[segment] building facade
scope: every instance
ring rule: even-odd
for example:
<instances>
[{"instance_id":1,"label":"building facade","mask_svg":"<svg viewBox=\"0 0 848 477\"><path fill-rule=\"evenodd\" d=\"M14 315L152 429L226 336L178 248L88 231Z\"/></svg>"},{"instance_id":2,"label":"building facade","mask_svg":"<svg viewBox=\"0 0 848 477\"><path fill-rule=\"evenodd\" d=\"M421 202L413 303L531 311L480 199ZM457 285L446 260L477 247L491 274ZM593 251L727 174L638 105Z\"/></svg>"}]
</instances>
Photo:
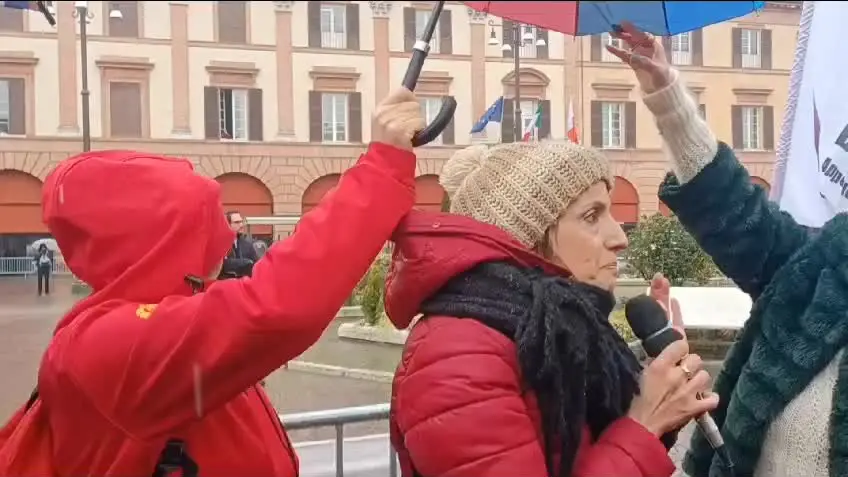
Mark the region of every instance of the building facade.
<instances>
[{"instance_id":1,"label":"building facade","mask_svg":"<svg viewBox=\"0 0 848 477\"><path fill-rule=\"evenodd\" d=\"M83 67L88 75L92 147L96 149L137 149L192 159L199 171L222 182L225 206L250 214L299 214L313 207L363 150L370 137L370 117L375 106L403 78L413 41L426 23L433 2L372 1L368 2L209 1L69 2L56 2L57 26L52 29L38 13L0 8L0 207L0 234L32 235L46 232L40 220L39 185L59 161L81 151L82 102L80 92ZM503 124L491 124L483 134L470 135L471 126L498 97L512 98L517 75L523 122L532 121L538 108L542 113L542 138L565 139L571 104L582 142L603 148L613 161L618 180L615 192L616 216L625 224L661 209L655 192L667 168L654 122L642 104L633 74L605 51L602 44L615 41L607 35L575 38L522 26L474 12L459 2L447 2L417 91L428 118L435 114L444 96L454 96L459 103L453 122L435 143L419 149L418 206L437 209L443 198L436 177L444 161L456 150L474 142L513 141L513 102L507 101ZM768 186L772 173L775 143L785 104L800 12L799 2L772 2L759 14L666 39L668 51L720 138L734 145L756 180ZM77 3L87 3L87 60L82 67ZM516 76L514 50L504 51L503 41L512 37L513 27L530 40L519 48L520 67Z\"/></svg>"}]
</instances>

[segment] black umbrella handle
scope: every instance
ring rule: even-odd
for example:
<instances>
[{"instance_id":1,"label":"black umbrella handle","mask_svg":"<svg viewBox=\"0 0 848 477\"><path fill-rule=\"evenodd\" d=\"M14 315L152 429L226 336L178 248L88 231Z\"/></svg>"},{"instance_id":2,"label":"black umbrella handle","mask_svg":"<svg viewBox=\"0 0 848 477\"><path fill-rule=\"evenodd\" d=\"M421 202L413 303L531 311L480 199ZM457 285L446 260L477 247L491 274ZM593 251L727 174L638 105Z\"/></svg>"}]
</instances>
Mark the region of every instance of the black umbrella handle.
<instances>
[{"instance_id":1,"label":"black umbrella handle","mask_svg":"<svg viewBox=\"0 0 848 477\"><path fill-rule=\"evenodd\" d=\"M439 18L444 6L445 1L439 1L434 8L422 35L421 39L417 40L414 45L411 59L402 83L405 88L414 91L423 68L424 63L429 53L429 43L433 36ZM422 130L417 132L412 139L412 146L417 147L428 144L437 138L446 128L453 118L457 104L453 97L449 96L443 98L441 107L434 120Z\"/></svg>"}]
</instances>

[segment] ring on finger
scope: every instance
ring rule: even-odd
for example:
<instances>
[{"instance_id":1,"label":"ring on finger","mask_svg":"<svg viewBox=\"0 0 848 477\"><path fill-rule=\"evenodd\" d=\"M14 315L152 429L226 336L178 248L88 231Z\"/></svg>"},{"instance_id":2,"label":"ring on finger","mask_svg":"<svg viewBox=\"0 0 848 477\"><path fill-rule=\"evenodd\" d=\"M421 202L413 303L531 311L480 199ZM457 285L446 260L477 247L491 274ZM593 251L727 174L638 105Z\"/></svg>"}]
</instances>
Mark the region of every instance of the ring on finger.
<instances>
[{"instance_id":1,"label":"ring on finger","mask_svg":"<svg viewBox=\"0 0 848 477\"><path fill-rule=\"evenodd\" d=\"M684 373L687 379L687 381L692 379L694 375L694 373L683 363L682 362L679 366L680 368Z\"/></svg>"}]
</instances>

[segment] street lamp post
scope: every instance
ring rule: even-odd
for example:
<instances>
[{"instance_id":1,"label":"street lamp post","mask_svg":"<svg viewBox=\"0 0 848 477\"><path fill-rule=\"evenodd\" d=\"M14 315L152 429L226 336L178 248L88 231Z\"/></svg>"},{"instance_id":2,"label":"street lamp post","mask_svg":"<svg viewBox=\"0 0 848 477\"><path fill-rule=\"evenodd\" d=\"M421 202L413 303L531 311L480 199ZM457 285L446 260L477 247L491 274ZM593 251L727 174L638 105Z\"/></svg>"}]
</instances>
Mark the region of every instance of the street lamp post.
<instances>
[{"instance_id":1,"label":"street lamp post","mask_svg":"<svg viewBox=\"0 0 848 477\"><path fill-rule=\"evenodd\" d=\"M82 107L82 128L83 152L90 151L91 147L90 114L90 92L88 86L88 46L87 25L94 18L94 14L88 9L88 1L75 1L75 9L73 13L79 24L80 48L81 80L81 91L80 91ZM121 19L124 17L119 9L112 9L109 14L110 18Z\"/></svg>"},{"instance_id":2,"label":"street lamp post","mask_svg":"<svg viewBox=\"0 0 848 477\"><path fill-rule=\"evenodd\" d=\"M512 51L514 62L514 71L513 75L514 85L514 112L513 141L517 141L523 134L523 124L521 107L520 82L520 64L521 56L520 51L522 46L532 44L538 47L545 46L546 42L543 38L537 37L530 29L522 35L525 25L514 21L512 31L512 38L508 40L504 37L501 51ZM488 44L494 46L502 43L498 41L495 30L496 25L492 19L488 23L491 28L490 38Z\"/></svg>"}]
</instances>

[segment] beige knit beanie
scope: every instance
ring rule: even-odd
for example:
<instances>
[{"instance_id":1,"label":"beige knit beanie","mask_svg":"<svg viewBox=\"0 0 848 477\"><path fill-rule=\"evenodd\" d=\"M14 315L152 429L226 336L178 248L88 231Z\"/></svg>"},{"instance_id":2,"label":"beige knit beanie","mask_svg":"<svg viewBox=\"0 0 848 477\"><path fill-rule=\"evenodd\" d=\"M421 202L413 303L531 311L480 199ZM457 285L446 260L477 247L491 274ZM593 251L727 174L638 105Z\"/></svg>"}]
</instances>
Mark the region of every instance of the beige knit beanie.
<instances>
[{"instance_id":1,"label":"beige knit beanie","mask_svg":"<svg viewBox=\"0 0 848 477\"><path fill-rule=\"evenodd\" d=\"M569 142L545 142L541 143L508 143L491 146L477 145L458 151L445 164L440 175L440 182L451 198L451 213L466 216L501 228L529 248L534 248L542 242L547 229L553 225L570 202L595 183L605 181L612 189L613 179L608 161L599 151Z\"/></svg>"}]
</instances>

